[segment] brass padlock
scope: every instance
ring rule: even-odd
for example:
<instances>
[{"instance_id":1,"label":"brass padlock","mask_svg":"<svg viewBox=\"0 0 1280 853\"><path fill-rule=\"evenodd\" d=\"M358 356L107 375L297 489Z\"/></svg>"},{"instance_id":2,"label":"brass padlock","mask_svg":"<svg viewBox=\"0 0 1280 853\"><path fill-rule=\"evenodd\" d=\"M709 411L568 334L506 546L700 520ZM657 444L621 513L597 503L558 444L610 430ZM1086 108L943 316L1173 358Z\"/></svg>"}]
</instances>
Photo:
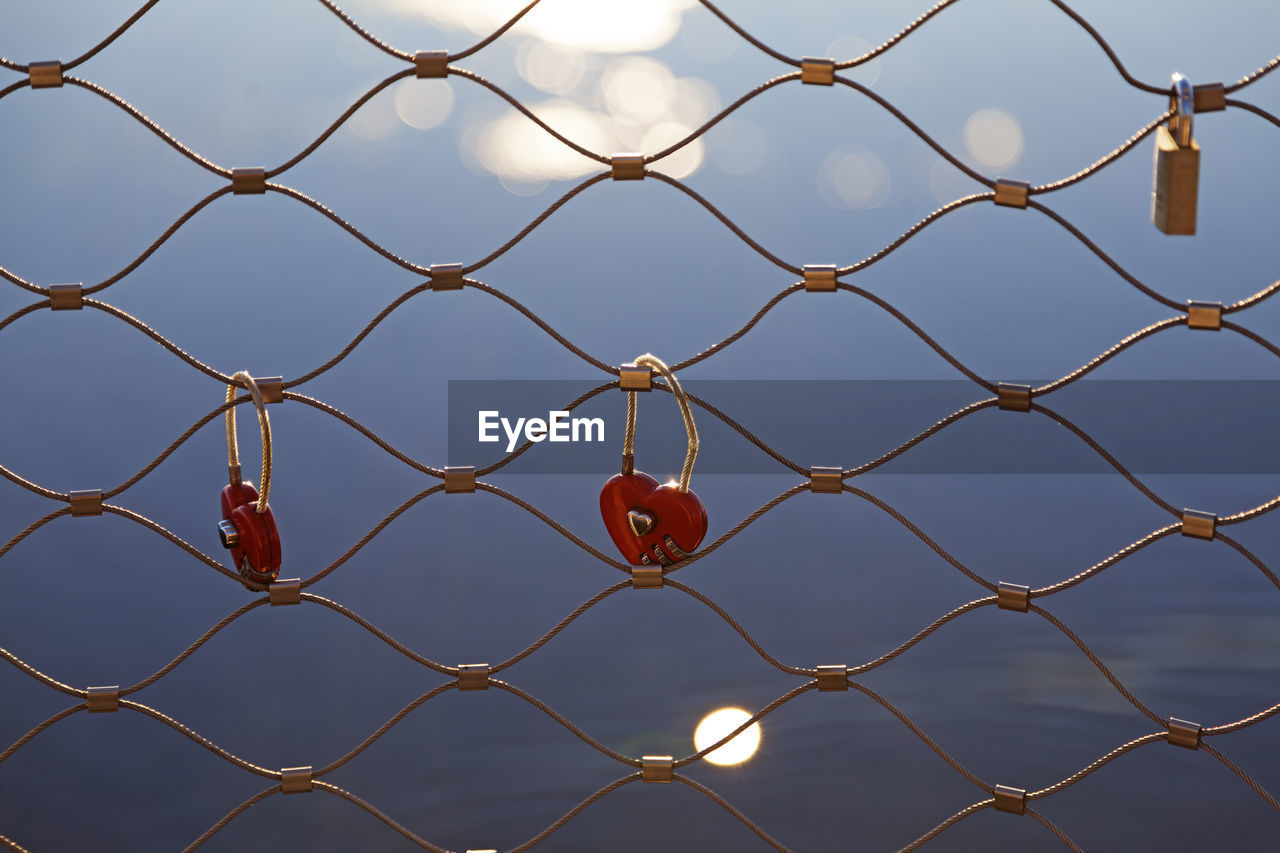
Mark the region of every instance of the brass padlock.
<instances>
[{"instance_id":1,"label":"brass padlock","mask_svg":"<svg viewBox=\"0 0 1280 853\"><path fill-rule=\"evenodd\" d=\"M1200 148L1192 136L1194 93L1190 80L1175 72L1172 76L1171 108L1175 111L1168 124L1157 127L1154 158L1154 183L1152 197L1152 221L1163 233L1175 235L1191 235L1195 233L1200 155Z\"/></svg>"}]
</instances>

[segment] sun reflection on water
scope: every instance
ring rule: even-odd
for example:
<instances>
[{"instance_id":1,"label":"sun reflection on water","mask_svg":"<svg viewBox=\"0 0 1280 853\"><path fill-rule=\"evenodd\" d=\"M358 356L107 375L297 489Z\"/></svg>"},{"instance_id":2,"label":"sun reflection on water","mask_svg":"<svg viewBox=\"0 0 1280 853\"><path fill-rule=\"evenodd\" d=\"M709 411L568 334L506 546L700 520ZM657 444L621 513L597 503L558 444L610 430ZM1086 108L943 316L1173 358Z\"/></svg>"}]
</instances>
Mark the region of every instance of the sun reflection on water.
<instances>
[{"instance_id":1,"label":"sun reflection on water","mask_svg":"<svg viewBox=\"0 0 1280 853\"><path fill-rule=\"evenodd\" d=\"M667 44L679 30L684 13L697 5L696 0L646 0L642 4L629 0L557 0L536 7L521 19L511 31L565 47L598 52L621 53L652 50ZM500 26L527 4L527 0L383 0L384 4L401 13L420 16L443 28L468 30L477 35L486 35Z\"/></svg>"},{"instance_id":2,"label":"sun reflection on water","mask_svg":"<svg viewBox=\"0 0 1280 853\"><path fill-rule=\"evenodd\" d=\"M699 751L718 742L751 718L751 713L738 708L728 707L711 712L699 723L694 734L695 748ZM752 724L740 734L722 746L707 754L704 758L711 763L724 766L741 764L752 758L758 749L761 741L761 730L758 722Z\"/></svg>"},{"instance_id":3,"label":"sun reflection on water","mask_svg":"<svg viewBox=\"0 0 1280 853\"><path fill-rule=\"evenodd\" d=\"M511 29L507 37L519 39L515 65L522 79L551 98L536 103L521 99L533 114L582 147L606 156L623 151L653 154L687 137L720 108L715 88L700 78L677 78L666 63L638 53L663 47L678 33L685 12L697 6L694 0L558 0L537 6ZM515 111L465 121L460 134L466 163L475 171L496 176L510 192L523 196L538 193L552 181L573 180L601 170L601 164L570 149ZM476 35L488 35L524 6L523 0L381 0L391 9L407 16L423 17L442 29L467 30ZM401 122L421 130L436 127L447 119L454 105L451 91L419 92L407 91L394 102ZM699 169L705 160L705 144L697 138L653 167L675 178L687 177ZM383 127L361 128L363 135L386 132Z\"/></svg>"}]
</instances>

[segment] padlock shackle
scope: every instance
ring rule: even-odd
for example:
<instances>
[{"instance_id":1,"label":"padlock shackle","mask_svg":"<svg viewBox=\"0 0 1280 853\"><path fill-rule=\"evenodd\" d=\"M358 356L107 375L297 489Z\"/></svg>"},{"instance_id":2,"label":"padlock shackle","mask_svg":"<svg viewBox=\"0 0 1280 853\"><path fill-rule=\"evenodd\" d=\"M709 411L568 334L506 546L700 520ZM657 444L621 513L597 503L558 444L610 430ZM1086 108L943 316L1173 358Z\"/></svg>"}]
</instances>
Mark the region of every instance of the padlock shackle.
<instances>
[{"instance_id":1,"label":"padlock shackle","mask_svg":"<svg viewBox=\"0 0 1280 853\"><path fill-rule=\"evenodd\" d=\"M1190 147L1192 140L1192 129L1194 110L1194 88L1188 78L1176 72L1171 75L1171 86L1170 109L1173 113L1168 123L1169 131L1180 148Z\"/></svg>"},{"instance_id":2,"label":"padlock shackle","mask_svg":"<svg viewBox=\"0 0 1280 853\"><path fill-rule=\"evenodd\" d=\"M254 378L247 371L239 371L231 377L233 381L240 380L249 391L254 406L257 411L261 434L262 454L262 461L259 496L256 504L256 512L260 514L267 512L272 464L272 448L270 424L262 395ZM235 408L232 404L226 410L225 419L229 474L232 486L240 483L240 468ZM229 383L226 394L226 403L233 403L238 386Z\"/></svg>"},{"instance_id":3,"label":"padlock shackle","mask_svg":"<svg viewBox=\"0 0 1280 853\"><path fill-rule=\"evenodd\" d=\"M685 392L672 371L664 362L651 354L647 353L635 359L634 364L649 367L659 372L667 381L680 409L688 440L687 450L679 481L678 490L682 493L688 493L693 466L696 460L699 446L699 436ZM622 474L630 474L633 470L634 442L636 416L636 391L629 391L628 396L627 416L623 450L624 458Z\"/></svg>"}]
</instances>

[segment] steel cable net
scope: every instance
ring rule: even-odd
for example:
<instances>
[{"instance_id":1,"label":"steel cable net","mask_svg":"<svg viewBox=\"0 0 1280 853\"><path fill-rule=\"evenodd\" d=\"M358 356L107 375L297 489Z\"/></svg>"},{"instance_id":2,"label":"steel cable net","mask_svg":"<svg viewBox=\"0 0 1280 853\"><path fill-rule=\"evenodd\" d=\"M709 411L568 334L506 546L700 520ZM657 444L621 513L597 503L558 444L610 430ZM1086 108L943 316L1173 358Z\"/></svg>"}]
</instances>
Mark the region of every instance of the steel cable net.
<instances>
[{"instance_id":1,"label":"steel cable net","mask_svg":"<svg viewBox=\"0 0 1280 853\"><path fill-rule=\"evenodd\" d=\"M461 52L398 50L326 0L317 0L367 43L406 64L372 88L298 154L273 168L228 168L214 163L146 117L123 97L73 72L137 23L160 2L151 0L92 49L74 60L0 64L25 76L0 91L0 99L24 88L79 87L115 105L196 165L227 181L195 204L119 272L94 284L42 286L0 266L0 276L39 298L0 321L0 330L37 311L95 309L125 323L216 383L246 386L229 372L201 362L168 337L99 296L143 264L201 210L227 195L277 193L315 210L380 256L426 279L391 302L330 360L293 379L257 379L267 403L306 406L337 420L433 484L406 500L330 563L301 578L256 584L119 500L194 436L252 397L243 392L198 420L138 472L110 489L64 492L30 481L4 460L0 472L13 484L50 500L56 507L0 546L0 558L44 525L67 523L61 517L113 514L145 527L255 596L207 630L156 672L130 686L69 685L0 647L0 655L20 671L73 701L0 751L0 774L7 759L67 718L77 714L128 711L167 726L245 773L266 783L203 831L193 827L190 849L198 848L255 805L278 794L317 792L345 799L418 846L437 851L428 827L411 826L328 778L423 705L453 690L507 692L619 765L620 772L512 850L521 852L545 841L597 801L632 783L678 783L709 799L774 849L787 850L787 826L762 826L712 789L680 771L790 703L821 701L814 693L855 691L883 708L975 789L975 801L932 826L922 805L919 837L902 839L902 850L916 849L983 809L1029 816L1068 848L1079 849L1069 833L1041 812L1041 804L1129 753L1161 743L1206 753L1278 812L1276 797L1219 748L1231 733L1265 722L1280 711L1280 702L1236 721L1189 722L1150 707L1067 625L1049 610L1051 596L1084 583L1160 540L1180 535L1220 542L1243 556L1280 593L1280 582L1272 568L1226 530L1275 510L1280 497L1221 515L1177 507L1149 487L1086 431L1047 405L1047 398L1134 346L1179 327L1224 330L1280 357L1278 345L1227 318L1271 298L1280 282L1233 303L1180 303L1140 280L1040 198L1095 175L1155 132L1174 112L1162 107L1110 153L1067 177L1036 186L982 175L960 160L889 101L842 73L883 55L957 0L946 0L929 9L880 46L849 59L794 58L778 52L707 1L701 3L745 41L784 65L784 72L754 88L683 139L658 152L636 155L592 151L554 129L500 87L457 64L500 38L540 2L534 1L482 40ZM577 357L605 374L604 383L562 407L569 412L618 386L620 369L583 350L515 298L475 276L537 230L548 218L594 185L614 179L662 182L702 207L753 251L799 280L781 290L736 332L672 366L676 373L704 361L744 337L783 300L805 292L841 291L878 305L986 394L878 457L846 469L809 466L788 457L709 401L688 395L701 412L723 422L800 479L681 562L659 569L636 569L605 554L531 503L485 480L531 449L531 441L484 468L446 468L411 457L343 411L298 390L342 362L388 317L418 293L471 288L507 304ZM468 264L428 264L397 256L316 199L280 182L280 177L309 156L380 91L407 77L459 79L491 91L560 143L604 167L579 183L492 253ZM663 162L764 92L785 85L844 86L875 102L956 168L990 189L941 205L879 251L845 266L795 265L773 254L701 194L662 171ZM855 274L888 257L929 226L963 207L992 203L1035 211L1077 240L1138 292L1175 313L1136 331L1066 375L1036 387L995 381L972 370L891 303L853 283ZM1074 575L1034 588L994 578L959 560L891 504L857 486L859 476L875 471L943 430L989 408L1042 416L1063 426L1169 517L1170 521ZM412 649L347 607L311 591L412 507L437 494L477 491L510 501L621 576L547 629L541 637L502 662L455 665L435 660L428 649ZM857 498L884 512L980 589L978 597L932 620L888 652L862 663L780 660L724 607L686 582L690 569L780 505L807 492ZM894 703L860 681L860 676L890 663L955 620L987 607L1033 615L1063 635L1154 731L1114 747L1060 780L1036 789L993 782L957 760ZM344 753L324 764L274 769L236 754L145 702L145 692L223 631L231 631L251 611L290 605L328 608L441 680ZM636 756L615 750L518 685L519 665L590 610L614 595L648 595L659 587L689 597L731 628L766 664L793 680L794 684L713 745L683 756ZM1196 86L1197 110L1242 109L1280 126L1275 115L1234 95L1275 69L1280 58L1233 83ZM1094 40L1129 86L1164 98L1169 89L1136 80L1091 24L1060 0L1047 0ZM21 838L0 837L7 849L24 850Z\"/></svg>"}]
</instances>

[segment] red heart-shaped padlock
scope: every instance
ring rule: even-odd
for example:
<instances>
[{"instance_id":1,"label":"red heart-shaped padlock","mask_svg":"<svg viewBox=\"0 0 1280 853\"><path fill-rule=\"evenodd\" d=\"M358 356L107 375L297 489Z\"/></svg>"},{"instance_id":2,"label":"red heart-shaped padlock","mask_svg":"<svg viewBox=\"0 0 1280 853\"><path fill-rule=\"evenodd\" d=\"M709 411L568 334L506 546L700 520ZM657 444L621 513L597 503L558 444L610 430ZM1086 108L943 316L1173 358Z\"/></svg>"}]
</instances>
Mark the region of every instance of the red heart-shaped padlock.
<instances>
[{"instance_id":1,"label":"red heart-shaped padlock","mask_svg":"<svg viewBox=\"0 0 1280 853\"><path fill-rule=\"evenodd\" d=\"M244 481L224 487L221 494L222 523L218 526L223 545L229 549L234 563L242 577L258 583L269 583L275 579L281 564L281 549L274 515L269 505L263 513L257 513L255 505L260 495L252 482Z\"/></svg>"},{"instance_id":2,"label":"red heart-shaped padlock","mask_svg":"<svg viewBox=\"0 0 1280 853\"><path fill-rule=\"evenodd\" d=\"M699 546L707 531L708 519L702 503L692 491L681 492L675 483L660 485L652 476L636 471L631 473L614 475L605 484L600 495L600 507L604 523L613 540L626 559L633 565L671 564L683 560Z\"/></svg>"}]
</instances>

